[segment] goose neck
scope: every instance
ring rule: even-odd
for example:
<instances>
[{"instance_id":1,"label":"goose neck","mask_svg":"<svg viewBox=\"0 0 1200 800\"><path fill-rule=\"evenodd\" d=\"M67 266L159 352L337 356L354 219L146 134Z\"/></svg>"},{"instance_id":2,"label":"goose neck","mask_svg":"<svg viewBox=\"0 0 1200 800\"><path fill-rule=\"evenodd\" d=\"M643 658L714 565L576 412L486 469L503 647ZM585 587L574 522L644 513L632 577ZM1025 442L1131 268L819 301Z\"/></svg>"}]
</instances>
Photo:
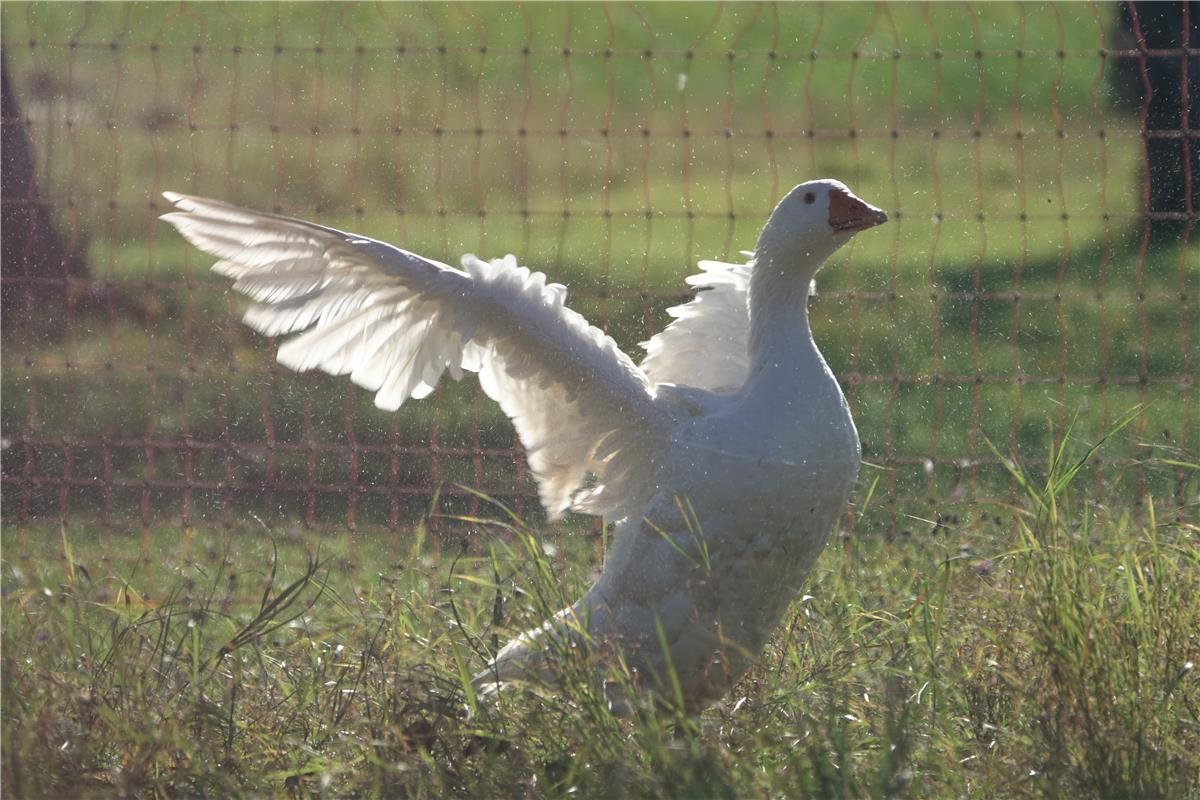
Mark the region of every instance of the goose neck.
<instances>
[{"instance_id":1,"label":"goose neck","mask_svg":"<svg viewBox=\"0 0 1200 800\"><path fill-rule=\"evenodd\" d=\"M749 288L750 332L749 352L752 375L767 371L782 369L789 371L803 370L808 362L820 363L820 357L811 333L808 314L808 298L812 271L797 269L791 266L782 268L769 259L755 264Z\"/></svg>"}]
</instances>

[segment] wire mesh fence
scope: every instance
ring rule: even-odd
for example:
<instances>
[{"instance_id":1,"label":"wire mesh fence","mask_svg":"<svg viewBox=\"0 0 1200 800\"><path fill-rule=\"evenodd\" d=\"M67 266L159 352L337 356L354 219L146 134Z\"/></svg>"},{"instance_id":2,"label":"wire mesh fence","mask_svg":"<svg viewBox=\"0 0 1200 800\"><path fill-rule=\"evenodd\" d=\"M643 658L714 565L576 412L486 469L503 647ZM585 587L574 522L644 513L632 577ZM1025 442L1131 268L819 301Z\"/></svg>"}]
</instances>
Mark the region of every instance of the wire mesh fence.
<instances>
[{"instance_id":1,"label":"wire mesh fence","mask_svg":"<svg viewBox=\"0 0 1200 800\"><path fill-rule=\"evenodd\" d=\"M848 528L897 533L953 514L978 527L1014 490L999 455L1017 453L1035 467L1067 427L1093 441L1136 403L1147 409L1093 467L1094 492L1183 492L1182 474L1145 466L1147 456L1196 452L1196 316L1200 271L1196 247L1200 36L1192 8L1070 4L896 5L86 5L4 3L3 525L20 536L63 525L105 536L140 531L147 548L160 532L245 526L253 519L323 531L404 531L431 512L478 512L482 492L538 522L537 499L511 426L471 382L443 384L432 398L387 415L350 382L317 374L294 375L273 364L274 345L240 326L241 302L201 257L158 221L165 189L205 195L361 232L453 264L462 251L494 257L507 252L569 286L572 304L631 351L662 326L699 258L739 259L782 192L809 177L839 177L894 220L841 253L819 276L813 316L817 339L846 390L863 438L865 469Z\"/></svg>"}]
</instances>

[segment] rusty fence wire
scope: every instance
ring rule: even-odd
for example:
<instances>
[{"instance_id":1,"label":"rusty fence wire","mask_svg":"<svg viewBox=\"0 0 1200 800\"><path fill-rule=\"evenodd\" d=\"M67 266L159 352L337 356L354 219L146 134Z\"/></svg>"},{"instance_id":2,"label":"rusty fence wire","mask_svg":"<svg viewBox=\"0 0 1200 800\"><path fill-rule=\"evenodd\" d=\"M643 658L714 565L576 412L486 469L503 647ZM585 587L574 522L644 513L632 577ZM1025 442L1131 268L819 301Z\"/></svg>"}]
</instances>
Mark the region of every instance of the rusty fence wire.
<instances>
[{"instance_id":1,"label":"rusty fence wire","mask_svg":"<svg viewBox=\"0 0 1200 800\"><path fill-rule=\"evenodd\" d=\"M158 217L170 188L346 227L454 263L461 252L517 257L570 286L571 303L631 351L662 326L699 258L739 259L780 194L805 178L835 176L890 213L893 223L861 237L819 275L815 331L857 414L867 465L848 527L897 533L959 507L976 526L1015 491L997 454L1018 454L1035 469L1064 430L1092 442L1137 403L1146 411L1105 450L1090 474L1096 495L1184 492L1185 475L1147 461L1196 454L1197 310L1200 270L1196 247L1200 36L1189 4L737 5L452 5L67 4L6 2L3 7L3 524L9 531L67 527L117 533L286 523L323 531L405 530L433 510L477 513L482 491L538 522L537 501L511 427L470 381L443 384L432 398L384 415L349 381L277 368L273 344L239 325L242 303Z\"/></svg>"}]
</instances>

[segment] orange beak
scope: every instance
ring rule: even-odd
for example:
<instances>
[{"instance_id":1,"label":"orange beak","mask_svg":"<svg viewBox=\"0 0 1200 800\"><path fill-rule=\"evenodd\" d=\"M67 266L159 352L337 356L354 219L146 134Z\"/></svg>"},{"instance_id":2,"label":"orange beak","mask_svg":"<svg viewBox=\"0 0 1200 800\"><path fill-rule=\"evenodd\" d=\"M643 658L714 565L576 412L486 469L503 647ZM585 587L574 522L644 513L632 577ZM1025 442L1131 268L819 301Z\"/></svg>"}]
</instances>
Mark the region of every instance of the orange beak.
<instances>
[{"instance_id":1,"label":"orange beak","mask_svg":"<svg viewBox=\"0 0 1200 800\"><path fill-rule=\"evenodd\" d=\"M829 224L835 232L858 232L883 223L888 219L885 212L867 204L848 192L834 189L830 196Z\"/></svg>"}]
</instances>

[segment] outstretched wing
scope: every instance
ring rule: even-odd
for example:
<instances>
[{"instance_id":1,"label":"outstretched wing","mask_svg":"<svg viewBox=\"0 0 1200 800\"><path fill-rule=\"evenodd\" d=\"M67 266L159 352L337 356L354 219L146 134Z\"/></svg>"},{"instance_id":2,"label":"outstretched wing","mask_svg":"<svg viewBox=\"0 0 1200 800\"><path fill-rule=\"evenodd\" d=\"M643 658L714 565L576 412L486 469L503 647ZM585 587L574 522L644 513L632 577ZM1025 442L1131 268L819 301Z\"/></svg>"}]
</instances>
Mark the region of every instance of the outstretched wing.
<instances>
[{"instance_id":1,"label":"outstretched wing","mask_svg":"<svg viewBox=\"0 0 1200 800\"><path fill-rule=\"evenodd\" d=\"M703 272L687 277L685 281L699 291L689 303L668 309L667 313L675 319L662 331L641 345L648 353L640 366L653 382L683 384L721 393L731 393L740 388L747 378L749 367L748 345L750 325L747 297L752 264L737 265L714 261L700 261L699 266Z\"/></svg>"},{"instance_id":2,"label":"outstretched wing","mask_svg":"<svg viewBox=\"0 0 1200 800\"><path fill-rule=\"evenodd\" d=\"M354 383L376 392L376 406L395 411L408 397L426 397L447 368L457 380L464 370L479 373L482 387L514 422L546 509L555 518L570 508L617 518L652 491L654 454L669 442L670 412L656 403L652 382L610 338L565 305L566 289L517 264L512 256L488 262L466 255L459 270L372 239L289 218L243 209L216 201L167 193L166 198L179 210L162 216L195 246L222 259L212 269L235 280L234 288L255 300L244 316L245 322L268 337L303 331L280 346L278 362L297 371L318 368L334 375L349 374Z\"/></svg>"}]
</instances>

